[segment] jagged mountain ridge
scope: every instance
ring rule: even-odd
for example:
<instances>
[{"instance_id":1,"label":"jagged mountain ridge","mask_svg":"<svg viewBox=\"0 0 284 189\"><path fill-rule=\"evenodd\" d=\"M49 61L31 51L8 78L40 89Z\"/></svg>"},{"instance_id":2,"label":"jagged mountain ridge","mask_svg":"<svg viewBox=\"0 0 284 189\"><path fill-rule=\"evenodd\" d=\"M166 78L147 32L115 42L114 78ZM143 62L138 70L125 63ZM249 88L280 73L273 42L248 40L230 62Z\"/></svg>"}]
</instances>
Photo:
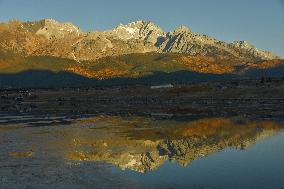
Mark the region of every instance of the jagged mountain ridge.
<instances>
[{"instance_id":1,"label":"jagged mountain ridge","mask_svg":"<svg viewBox=\"0 0 284 189\"><path fill-rule=\"evenodd\" d=\"M28 22L12 21L0 24L0 49L22 54L26 56L52 56L71 59L78 61L91 60L96 60L103 57L135 53L155 52L162 53L180 53L192 55L213 56L217 56L223 58L239 58L245 61L257 61L275 59L280 58L269 52L259 50L245 41L234 42L229 44L207 36L194 33L188 28L184 26L179 27L172 32L165 32L158 26L151 22L147 22L142 20L120 25L113 29L105 31L83 32L76 26L71 23L61 23L52 19L45 19L40 21Z\"/></svg>"},{"instance_id":2,"label":"jagged mountain ridge","mask_svg":"<svg viewBox=\"0 0 284 189\"><path fill-rule=\"evenodd\" d=\"M158 47L163 52L169 52L184 53L192 55L217 56L226 58L230 58L234 57L236 58L240 58L244 60L257 61L274 59L278 59L279 57L270 53L272 52L262 51L245 41L235 41L231 43L226 43L213 38L206 35L201 35L193 32L185 26L181 26L172 32L167 33L166 37L160 37Z\"/></svg>"}]
</instances>

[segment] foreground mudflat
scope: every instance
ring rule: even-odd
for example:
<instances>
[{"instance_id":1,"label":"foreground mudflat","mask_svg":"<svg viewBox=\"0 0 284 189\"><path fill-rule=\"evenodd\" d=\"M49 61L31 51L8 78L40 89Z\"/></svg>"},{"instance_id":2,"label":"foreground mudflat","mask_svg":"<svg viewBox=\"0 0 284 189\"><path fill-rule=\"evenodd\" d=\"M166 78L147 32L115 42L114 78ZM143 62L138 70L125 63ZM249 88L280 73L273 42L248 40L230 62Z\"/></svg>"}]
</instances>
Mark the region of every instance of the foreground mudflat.
<instances>
[{"instance_id":1,"label":"foreground mudflat","mask_svg":"<svg viewBox=\"0 0 284 189\"><path fill-rule=\"evenodd\" d=\"M94 115L46 114L42 115L22 114L1 114L0 119L0 189L17 188L113 188L238 188L262 189L267 188L282 189L284 184L282 179L284 167L284 142L283 124L281 119L273 120L253 120L240 117L225 118L221 117L192 119L185 120L163 119L141 116L126 116Z\"/></svg>"},{"instance_id":2,"label":"foreground mudflat","mask_svg":"<svg viewBox=\"0 0 284 189\"><path fill-rule=\"evenodd\" d=\"M0 91L0 112L7 113L30 113L35 114L58 113L69 113L82 115L92 113L92 114L131 115L137 115L163 117L190 117L194 116L201 117L223 117L240 116L253 118L260 117L279 117L284 116L284 80L280 78L270 78L270 80L244 80L196 83L186 84L178 84L174 85L170 84L146 86L147 85L117 86L85 88L70 88L48 89L22 89L20 90L4 89Z\"/></svg>"}]
</instances>

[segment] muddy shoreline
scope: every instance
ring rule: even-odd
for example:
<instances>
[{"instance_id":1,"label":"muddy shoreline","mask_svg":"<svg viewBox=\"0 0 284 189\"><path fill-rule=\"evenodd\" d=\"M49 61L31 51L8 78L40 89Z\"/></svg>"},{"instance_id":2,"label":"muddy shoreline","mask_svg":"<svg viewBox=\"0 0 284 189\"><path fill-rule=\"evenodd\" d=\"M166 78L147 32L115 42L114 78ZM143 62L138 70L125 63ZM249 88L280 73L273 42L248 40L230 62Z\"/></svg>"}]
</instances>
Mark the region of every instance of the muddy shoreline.
<instances>
[{"instance_id":1,"label":"muddy shoreline","mask_svg":"<svg viewBox=\"0 0 284 189\"><path fill-rule=\"evenodd\" d=\"M243 80L243 81L209 82L181 85L171 85L171 84L156 86L124 86L104 87L82 88L39 89L11 90L0 90L0 114L45 114L96 115L100 114L126 116L132 115L149 116L159 118L177 118L184 119L198 117L226 117L239 116L253 118L276 118L284 116L284 81L280 80L272 80L264 82L261 80Z\"/></svg>"}]
</instances>

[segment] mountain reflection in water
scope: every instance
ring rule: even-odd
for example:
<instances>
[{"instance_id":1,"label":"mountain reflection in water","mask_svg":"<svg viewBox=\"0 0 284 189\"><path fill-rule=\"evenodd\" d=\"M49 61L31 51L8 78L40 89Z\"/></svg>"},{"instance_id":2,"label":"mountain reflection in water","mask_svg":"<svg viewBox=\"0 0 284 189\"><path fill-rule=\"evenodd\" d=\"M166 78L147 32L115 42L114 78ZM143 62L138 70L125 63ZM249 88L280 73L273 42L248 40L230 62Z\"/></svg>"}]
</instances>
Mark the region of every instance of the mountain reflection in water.
<instances>
[{"instance_id":1,"label":"mountain reflection in water","mask_svg":"<svg viewBox=\"0 0 284 189\"><path fill-rule=\"evenodd\" d=\"M195 121L155 120L149 118L137 117L126 117L128 118L105 116L98 116L98 117L79 120L72 122L73 128L67 128L63 130L65 136L55 145L64 145L64 155L67 161L103 161L114 165L123 170L128 169L143 173L149 171L155 170L168 160L177 162L180 166L187 166L194 160L201 157L207 156L227 148L245 149L263 138L268 137L281 130L282 125L271 121L252 121L237 119L215 118L208 118Z\"/></svg>"},{"instance_id":2,"label":"mountain reflection in water","mask_svg":"<svg viewBox=\"0 0 284 189\"><path fill-rule=\"evenodd\" d=\"M113 189L138 188L156 189L183 188L205 189L212 188L257 188L281 188L283 181L275 182L283 173L283 137L282 133L262 142L247 150L241 151L231 149L245 149L264 138L280 132L283 128L283 124L278 122L259 120L247 120L239 118L207 118L189 121L173 120L158 120L153 118L136 116L131 117L109 116L104 115L94 116L55 115L0 115L0 189L21 188L41 188L45 189L54 188L66 189L109 188ZM251 176L242 178L244 169ZM235 186L235 177L242 177ZM242 167L248 165L253 168ZM219 161L212 161L212 158Z\"/></svg>"}]
</instances>

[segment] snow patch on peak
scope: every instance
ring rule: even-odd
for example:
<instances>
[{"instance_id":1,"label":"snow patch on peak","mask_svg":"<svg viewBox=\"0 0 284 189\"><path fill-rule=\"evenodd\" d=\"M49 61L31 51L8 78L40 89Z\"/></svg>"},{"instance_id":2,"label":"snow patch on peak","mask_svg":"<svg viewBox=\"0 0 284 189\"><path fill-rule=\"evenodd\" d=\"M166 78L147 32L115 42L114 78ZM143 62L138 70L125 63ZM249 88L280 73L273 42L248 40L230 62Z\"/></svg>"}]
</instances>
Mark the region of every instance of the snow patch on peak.
<instances>
[{"instance_id":1,"label":"snow patch on peak","mask_svg":"<svg viewBox=\"0 0 284 189\"><path fill-rule=\"evenodd\" d=\"M136 32L137 32L137 28L125 28L125 29L128 33L133 34Z\"/></svg>"},{"instance_id":2,"label":"snow patch on peak","mask_svg":"<svg viewBox=\"0 0 284 189\"><path fill-rule=\"evenodd\" d=\"M164 36L165 34L162 30L162 29L158 27L158 26L151 22L147 22L143 20L139 20L137 21L131 22L127 24L119 24L115 29L105 32L106 33L110 34L117 37L122 40L139 39L141 39L152 43L156 43L158 37L160 36Z\"/></svg>"},{"instance_id":3,"label":"snow patch on peak","mask_svg":"<svg viewBox=\"0 0 284 189\"><path fill-rule=\"evenodd\" d=\"M236 41L232 42L233 45L238 47L241 48L246 48L244 49L252 48L256 48L254 46L247 41L243 40L241 41Z\"/></svg>"}]
</instances>

